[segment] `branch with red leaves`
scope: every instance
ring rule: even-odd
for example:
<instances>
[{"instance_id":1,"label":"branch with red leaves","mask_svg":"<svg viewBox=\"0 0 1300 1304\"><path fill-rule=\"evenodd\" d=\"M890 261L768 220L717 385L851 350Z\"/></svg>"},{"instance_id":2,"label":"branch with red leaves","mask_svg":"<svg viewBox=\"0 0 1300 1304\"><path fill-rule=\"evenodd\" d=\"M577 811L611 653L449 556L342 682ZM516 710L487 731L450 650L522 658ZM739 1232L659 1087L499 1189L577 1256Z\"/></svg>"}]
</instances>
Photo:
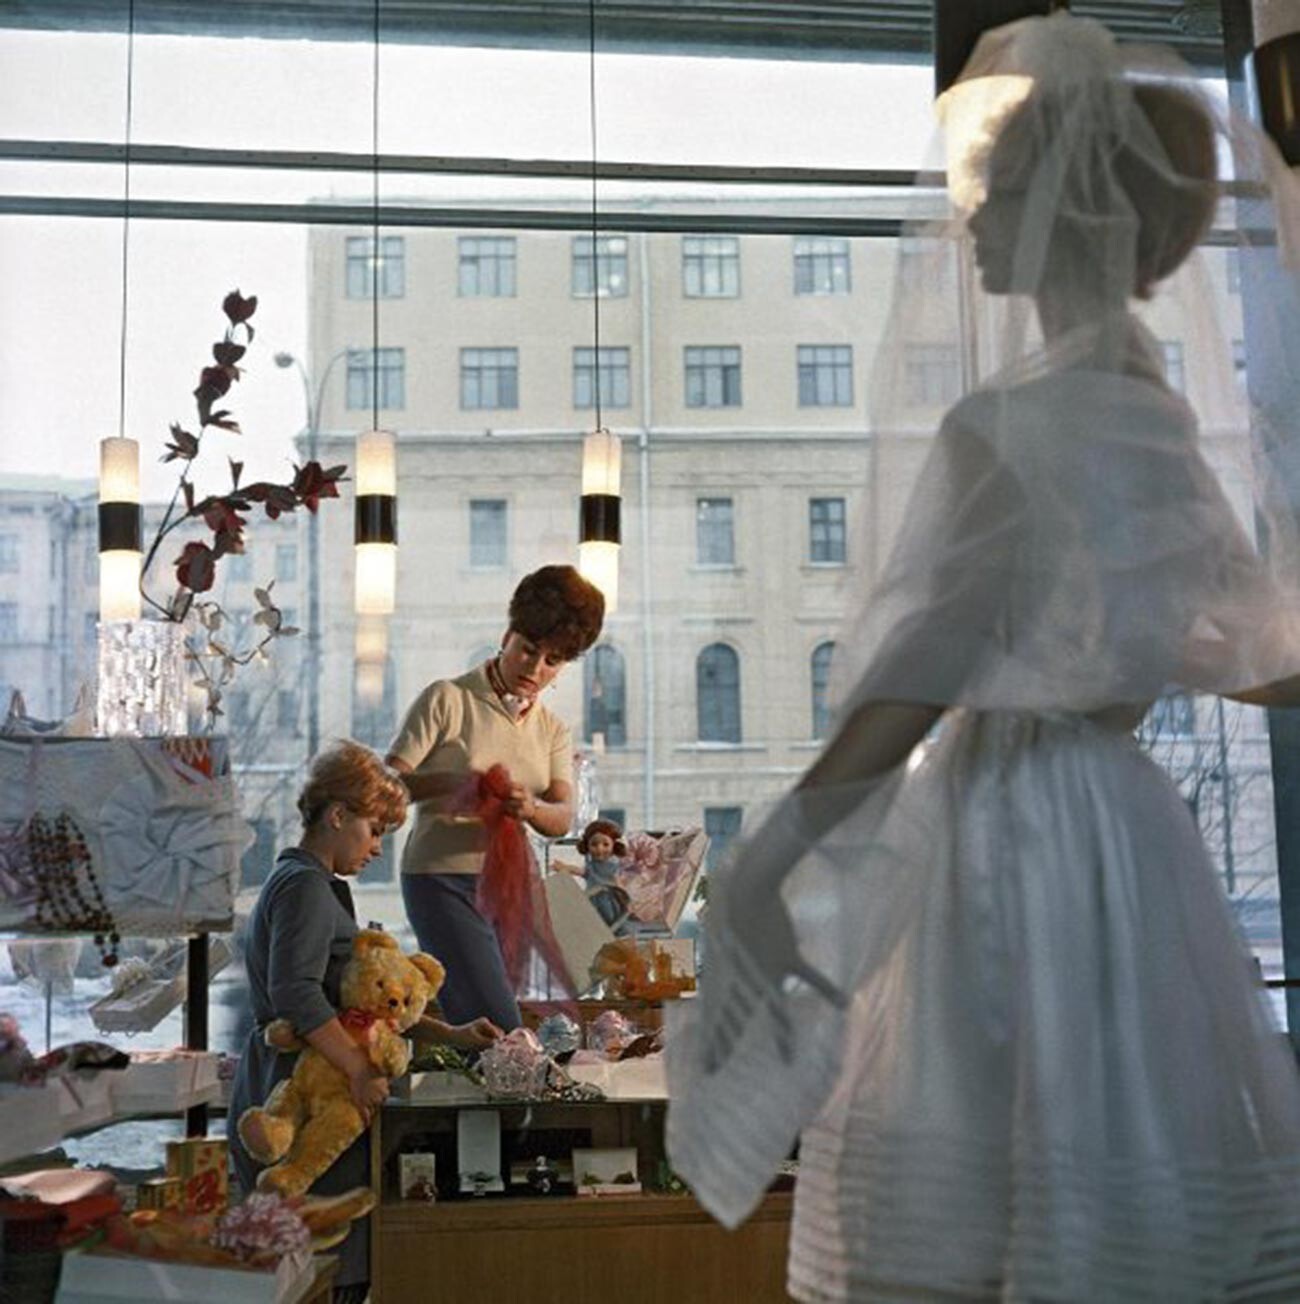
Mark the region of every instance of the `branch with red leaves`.
<instances>
[{"instance_id":1,"label":"branch with red leaves","mask_svg":"<svg viewBox=\"0 0 1300 1304\"><path fill-rule=\"evenodd\" d=\"M294 468L294 476L286 485L262 481L241 486L243 463L229 457L231 487L226 493L197 498L191 472L211 427L238 435L242 430L229 408L215 407L244 375L240 364L256 333L250 322L257 308L257 296L244 297L235 289L221 303L227 322L223 337L212 346L212 362L202 368L195 391L198 434L173 423L162 462L180 462L179 481L144 559L141 571L141 595L163 618L181 623L194 611L206 633L203 649L191 646L189 656L199 682L207 690L209 719L220 715L220 691L238 667L266 657L266 646L276 638L299 632L283 625L280 610L270 598L273 582L255 591L260 609L253 621L265 631L253 647L240 652L226 645L218 633L229 618L215 601L195 599L213 588L220 558L245 552L245 532L250 516L260 507L271 521L303 507L315 514L322 499L338 498L338 485L347 470L345 464L323 469L315 460ZM155 600L143 586L164 540L177 529L200 520L211 534L210 540L189 540L172 563L178 588L165 604Z\"/></svg>"}]
</instances>

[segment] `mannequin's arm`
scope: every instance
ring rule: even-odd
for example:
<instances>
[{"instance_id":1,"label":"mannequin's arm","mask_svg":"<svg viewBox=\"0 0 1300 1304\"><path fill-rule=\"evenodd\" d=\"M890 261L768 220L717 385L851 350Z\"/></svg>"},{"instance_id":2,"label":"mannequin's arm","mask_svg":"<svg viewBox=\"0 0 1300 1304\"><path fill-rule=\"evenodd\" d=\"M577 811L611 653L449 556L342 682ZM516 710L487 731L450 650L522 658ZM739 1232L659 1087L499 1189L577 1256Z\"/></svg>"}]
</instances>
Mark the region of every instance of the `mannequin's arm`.
<instances>
[{"instance_id":1,"label":"mannequin's arm","mask_svg":"<svg viewBox=\"0 0 1300 1304\"><path fill-rule=\"evenodd\" d=\"M904 762L947 708L928 704L868 701L855 710L793 790L776 807L752 839L745 859L744 880L748 889L775 890L813 842L828 833L861 802L863 785L882 777Z\"/></svg>"}]
</instances>

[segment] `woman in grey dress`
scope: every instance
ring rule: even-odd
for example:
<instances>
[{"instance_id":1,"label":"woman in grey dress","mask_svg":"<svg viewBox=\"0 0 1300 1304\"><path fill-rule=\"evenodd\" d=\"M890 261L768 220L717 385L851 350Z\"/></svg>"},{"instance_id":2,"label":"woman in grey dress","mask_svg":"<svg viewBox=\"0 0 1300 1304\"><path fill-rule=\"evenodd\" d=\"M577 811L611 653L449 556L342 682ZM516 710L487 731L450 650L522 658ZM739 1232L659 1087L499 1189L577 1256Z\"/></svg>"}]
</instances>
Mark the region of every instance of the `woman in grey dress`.
<instances>
[{"instance_id":1,"label":"woman in grey dress","mask_svg":"<svg viewBox=\"0 0 1300 1304\"><path fill-rule=\"evenodd\" d=\"M349 880L380 852L382 835L404 821L407 803L405 787L371 750L349 740L331 746L314 758L298 803L304 830L299 845L281 852L249 919L244 951L254 1025L246 1041L233 1087L227 1128L235 1171L245 1193L254 1190L260 1167L240 1143L235 1124L246 1108L263 1103L277 1083L291 1074L296 1056L267 1047L261 1034L272 1019L287 1018L301 1037L348 1077L352 1099L367 1119L388 1095L388 1083L342 1026L338 1018L341 975L357 931ZM362 1219L337 1251L341 1261L334 1300L362 1304L369 1286L368 1228ZM335 1194L369 1182L368 1139L363 1136L314 1184L314 1194ZM485 1019L454 1028L428 1015L412 1031L419 1039L445 1041L469 1048L482 1047L501 1034Z\"/></svg>"}]
</instances>

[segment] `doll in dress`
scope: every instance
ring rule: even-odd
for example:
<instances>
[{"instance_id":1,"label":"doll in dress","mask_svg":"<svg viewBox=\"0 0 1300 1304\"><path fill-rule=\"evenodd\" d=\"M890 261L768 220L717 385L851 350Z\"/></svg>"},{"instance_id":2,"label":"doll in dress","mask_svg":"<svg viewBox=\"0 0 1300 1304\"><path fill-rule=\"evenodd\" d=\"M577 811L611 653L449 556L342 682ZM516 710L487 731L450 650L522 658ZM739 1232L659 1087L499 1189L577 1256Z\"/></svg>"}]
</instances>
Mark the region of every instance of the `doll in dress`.
<instances>
[{"instance_id":1,"label":"doll in dress","mask_svg":"<svg viewBox=\"0 0 1300 1304\"><path fill-rule=\"evenodd\" d=\"M616 881L627 853L622 831L613 821L596 818L585 827L577 845L578 852L584 856L584 874L586 895L605 923L615 931L628 918L629 895Z\"/></svg>"}]
</instances>

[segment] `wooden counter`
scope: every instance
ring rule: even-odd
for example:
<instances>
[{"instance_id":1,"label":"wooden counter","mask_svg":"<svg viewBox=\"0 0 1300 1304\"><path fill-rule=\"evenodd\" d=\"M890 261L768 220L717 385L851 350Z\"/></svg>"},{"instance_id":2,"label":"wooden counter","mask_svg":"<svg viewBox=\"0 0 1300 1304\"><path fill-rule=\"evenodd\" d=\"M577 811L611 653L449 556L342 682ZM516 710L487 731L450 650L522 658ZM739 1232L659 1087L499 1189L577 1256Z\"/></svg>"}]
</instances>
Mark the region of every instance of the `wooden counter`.
<instances>
[{"instance_id":1,"label":"wooden counter","mask_svg":"<svg viewBox=\"0 0 1300 1304\"><path fill-rule=\"evenodd\" d=\"M777 1304L788 1299L784 1288L792 1193L771 1191L745 1225L733 1233L722 1229L689 1194L646 1193L626 1196L500 1195L416 1203L397 1199L396 1158L405 1140L424 1139L437 1152L440 1194L454 1190L455 1105L412 1102L387 1105L374 1125L371 1171L381 1198L372 1218L372 1304L405 1304L446 1299L457 1304ZM653 1180L662 1157L663 1102L608 1101L596 1104L500 1104L504 1150L525 1146L540 1133L585 1133L596 1146L635 1145L642 1181Z\"/></svg>"}]
</instances>

